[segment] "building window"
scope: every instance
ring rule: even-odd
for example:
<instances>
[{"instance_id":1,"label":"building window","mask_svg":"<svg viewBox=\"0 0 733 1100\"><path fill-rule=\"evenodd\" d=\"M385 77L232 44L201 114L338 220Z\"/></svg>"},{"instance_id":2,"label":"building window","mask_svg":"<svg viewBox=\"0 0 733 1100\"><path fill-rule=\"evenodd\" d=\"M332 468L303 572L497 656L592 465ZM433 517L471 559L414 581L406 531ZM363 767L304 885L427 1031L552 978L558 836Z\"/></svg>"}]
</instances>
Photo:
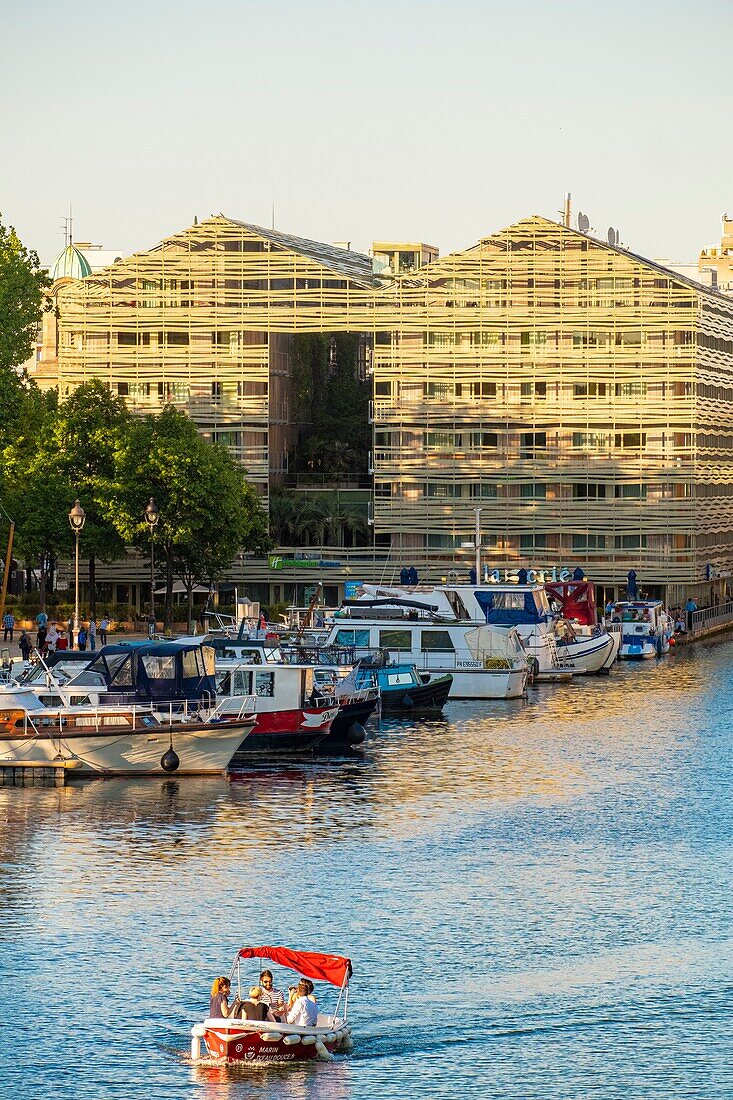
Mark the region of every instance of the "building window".
<instances>
[{"instance_id":1,"label":"building window","mask_svg":"<svg viewBox=\"0 0 733 1100\"><path fill-rule=\"evenodd\" d=\"M185 346L189 344L189 336L188 332L172 331L165 334L168 346Z\"/></svg>"},{"instance_id":2,"label":"building window","mask_svg":"<svg viewBox=\"0 0 733 1100\"><path fill-rule=\"evenodd\" d=\"M391 396L392 389L391 382L375 382L374 388L375 396Z\"/></svg>"},{"instance_id":3,"label":"building window","mask_svg":"<svg viewBox=\"0 0 733 1100\"><path fill-rule=\"evenodd\" d=\"M496 484L484 482L476 483L470 485L470 497L476 499L496 499L498 495L498 488Z\"/></svg>"},{"instance_id":4,"label":"building window","mask_svg":"<svg viewBox=\"0 0 733 1100\"><path fill-rule=\"evenodd\" d=\"M523 432L520 436L520 448L522 457L528 457L535 449L544 449L547 445L546 432Z\"/></svg>"},{"instance_id":5,"label":"building window","mask_svg":"<svg viewBox=\"0 0 733 1100\"><path fill-rule=\"evenodd\" d=\"M615 497L618 499L646 499L647 493L647 486L640 484L621 484L615 486Z\"/></svg>"},{"instance_id":6,"label":"building window","mask_svg":"<svg viewBox=\"0 0 733 1100\"><path fill-rule=\"evenodd\" d=\"M576 534L572 534L572 551L577 552L592 551L605 549L606 540L604 535Z\"/></svg>"},{"instance_id":7,"label":"building window","mask_svg":"<svg viewBox=\"0 0 733 1100\"><path fill-rule=\"evenodd\" d=\"M614 446L619 449L631 449L638 450L643 449L646 445L646 432L623 432L621 433L615 433L614 442Z\"/></svg>"},{"instance_id":8,"label":"building window","mask_svg":"<svg viewBox=\"0 0 733 1100\"><path fill-rule=\"evenodd\" d=\"M615 397L626 399L640 398L646 396L646 384L641 382L629 382L625 383L617 383L615 386Z\"/></svg>"},{"instance_id":9,"label":"building window","mask_svg":"<svg viewBox=\"0 0 733 1100\"><path fill-rule=\"evenodd\" d=\"M219 399L223 396L223 383L219 381L213 381L211 384L211 394L212 398Z\"/></svg>"},{"instance_id":10,"label":"building window","mask_svg":"<svg viewBox=\"0 0 733 1100\"><path fill-rule=\"evenodd\" d=\"M117 390L118 396L129 396L129 382L117 382Z\"/></svg>"},{"instance_id":11,"label":"building window","mask_svg":"<svg viewBox=\"0 0 733 1100\"><path fill-rule=\"evenodd\" d=\"M591 432L572 432L572 446L575 448L592 449L596 450L608 447L608 437L605 433Z\"/></svg>"},{"instance_id":12,"label":"building window","mask_svg":"<svg viewBox=\"0 0 733 1100\"><path fill-rule=\"evenodd\" d=\"M529 551L547 548L547 533L528 533L520 535L520 551Z\"/></svg>"},{"instance_id":13,"label":"building window","mask_svg":"<svg viewBox=\"0 0 733 1100\"><path fill-rule=\"evenodd\" d=\"M606 485L603 483L573 483L572 490L573 499L602 499L606 497Z\"/></svg>"},{"instance_id":14,"label":"building window","mask_svg":"<svg viewBox=\"0 0 733 1100\"><path fill-rule=\"evenodd\" d=\"M587 383L576 383L573 387L573 394L574 398L606 398L607 388L606 383L596 382L589 382Z\"/></svg>"},{"instance_id":15,"label":"building window","mask_svg":"<svg viewBox=\"0 0 733 1100\"><path fill-rule=\"evenodd\" d=\"M631 535L615 536L615 549L628 549L632 550L645 549L647 545L647 535L642 535L635 534Z\"/></svg>"},{"instance_id":16,"label":"building window","mask_svg":"<svg viewBox=\"0 0 733 1100\"><path fill-rule=\"evenodd\" d=\"M520 499L546 499L547 491L547 484L530 482L531 483L520 483Z\"/></svg>"}]
</instances>

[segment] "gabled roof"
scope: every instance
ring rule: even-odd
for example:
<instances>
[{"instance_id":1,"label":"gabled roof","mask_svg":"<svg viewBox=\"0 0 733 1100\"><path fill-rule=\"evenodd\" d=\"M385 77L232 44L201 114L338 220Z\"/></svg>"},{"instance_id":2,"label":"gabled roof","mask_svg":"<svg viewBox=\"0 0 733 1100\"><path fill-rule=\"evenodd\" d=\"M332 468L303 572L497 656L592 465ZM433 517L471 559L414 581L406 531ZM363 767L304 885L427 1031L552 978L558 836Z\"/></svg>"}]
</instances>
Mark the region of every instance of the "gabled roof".
<instances>
[{"instance_id":1,"label":"gabled roof","mask_svg":"<svg viewBox=\"0 0 733 1100\"><path fill-rule=\"evenodd\" d=\"M357 252L279 232L275 230L243 222L225 215L220 215L232 224L242 227L282 248L300 254L337 274L360 284L365 287L372 287L375 283L372 258Z\"/></svg>"}]
</instances>

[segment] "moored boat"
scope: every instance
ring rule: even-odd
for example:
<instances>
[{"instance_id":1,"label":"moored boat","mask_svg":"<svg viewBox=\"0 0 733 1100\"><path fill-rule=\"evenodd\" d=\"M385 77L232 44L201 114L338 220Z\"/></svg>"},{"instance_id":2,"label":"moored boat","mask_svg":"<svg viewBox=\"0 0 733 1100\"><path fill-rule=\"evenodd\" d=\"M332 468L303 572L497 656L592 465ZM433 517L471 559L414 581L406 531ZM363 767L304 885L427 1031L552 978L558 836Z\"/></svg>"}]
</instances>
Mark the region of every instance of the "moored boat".
<instances>
[{"instance_id":1,"label":"moored boat","mask_svg":"<svg viewBox=\"0 0 733 1100\"><path fill-rule=\"evenodd\" d=\"M208 1018L192 1028L191 1058L194 1063L209 1061L218 1064L243 1063L284 1063L331 1059L334 1053L349 1051L353 1045L348 1018L348 990L352 969L350 960L342 956L292 950L286 947L262 946L243 948L237 953L229 980L236 981L236 1005L241 1002L243 989L241 971L241 960L258 959L255 977L259 976L262 959L293 971L310 980L326 982L339 990L336 1005L332 1013L318 1012L316 1022L308 1027L285 1022L242 1019L233 1014L227 1017Z\"/></svg>"},{"instance_id":2,"label":"moored boat","mask_svg":"<svg viewBox=\"0 0 733 1100\"><path fill-rule=\"evenodd\" d=\"M390 662L384 653L365 656L358 664L357 676L374 676L381 692L382 715L408 715L415 716L421 713L441 711L449 696L454 676L450 674L440 674L420 673L415 665L408 662Z\"/></svg>"},{"instance_id":3,"label":"moored boat","mask_svg":"<svg viewBox=\"0 0 733 1100\"><path fill-rule=\"evenodd\" d=\"M616 632L620 639L619 658L625 660L645 660L664 655L668 652L674 624L671 618L665 611L660 600L639 601L619 601L613 605L610 615L610 630Z\"/></svg>"}]
</instances>

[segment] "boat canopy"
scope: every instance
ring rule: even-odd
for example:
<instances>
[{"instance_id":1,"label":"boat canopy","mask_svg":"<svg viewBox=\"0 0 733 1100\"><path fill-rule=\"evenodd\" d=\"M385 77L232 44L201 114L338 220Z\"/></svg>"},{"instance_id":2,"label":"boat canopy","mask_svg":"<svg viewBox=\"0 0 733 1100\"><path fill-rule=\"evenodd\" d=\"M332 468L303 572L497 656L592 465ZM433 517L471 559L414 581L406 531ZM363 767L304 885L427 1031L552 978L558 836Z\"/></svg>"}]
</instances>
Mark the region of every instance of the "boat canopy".
<instances>
[{"instance_id":1,"label":"boat canopy","mask_svg":"<svg viewBox=\"0 0 733 1100\"><path fill-rule=\"evenodd\" d=\"M351 959L341 956L299 951L280 946L259 946L257 947L242 947L237 956L241 958L263 958L294 971L310 979L326 981L339 987L345 985L352 973Z\"/></svg>"},{"instance_id":2,"label":"boat canopy","mask_svg":"<svg viewBox=\"0 0 733 1100\"><path fill-rule=\"evenodd\" d=\"M475 598L485 615L487 624L498 626L510 626L522 624L534 624L547 621L547 599L544 589L520 589L492 591L476 589Z\"/></svg>"},{"instance_id":3,"label":"boat canopy","mask_svg":"<svg viewBox=\"0 0 733 1100\"><path fill-rule=\"evenodd\" d=\"M561 611L564 618L574 620L583 625L595 626L598 620L594 584L588 581L571 581L564 582L553 582L545 584L545 589L551 599L557 601L561 606Z\"/></svg>"},{"instance_id":4,"label":"boat canopy","mask_svg":"<svg viewBox=\"0 0 733 1100\"><path fill-rule=\"evenodd\" d=\"M143 642L139 643L120 643L103 647L89 664L73 681L73 686L105 686L108 691L134 694L137 699L195 700L208 693L213 697L216 691L214 651L209 647L198 644L175 642Z\"/></svg>"},{"instance_id":5,"label":"boat canopy","mask_svg":"<svg viewBox=\"0 0 733 1100\"><path fill-rule=\"evenodd\" d=\"M498 658L505 658L510 661L518 656L523 656L525 652L515 629L505 630L493 629L487 625L477 627L466 632L465 637L467 645L474 659L479 660Z\"/></svg>"}]
</instances>

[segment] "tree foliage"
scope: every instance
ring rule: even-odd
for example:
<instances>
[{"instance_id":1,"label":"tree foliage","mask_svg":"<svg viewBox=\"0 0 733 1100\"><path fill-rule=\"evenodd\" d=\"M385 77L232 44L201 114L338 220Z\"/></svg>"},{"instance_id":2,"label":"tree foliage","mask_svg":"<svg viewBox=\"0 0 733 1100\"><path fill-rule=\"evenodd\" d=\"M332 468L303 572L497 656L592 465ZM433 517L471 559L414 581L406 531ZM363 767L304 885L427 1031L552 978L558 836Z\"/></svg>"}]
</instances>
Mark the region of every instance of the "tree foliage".
<instances>
[{"instance_id":1,"label":"tree foliage","mask_svg":"<svg viewBox=\"0 0 733 1100\"><path fill-rule=\"evenodd\" d=\"M44 290L49 284L48 277L40 267L37 253L26 250L12 226L5 226L0 220L0 384L7 383L7 375L14 368L22 365L30 356L42 308Z\"/></svg>"},{"instance_id":2,"label":"tree foliage","mask_svg":"<svg viewBox=\"0 0 733 1100\"><path fill-rule=\"evenodd\" d=\"M359 474L367 471L370 436L368 419L369 383L359 375L359 360L361 337L357 334L338 333L333 335L304 334L293 337L292 363L295 398L299 419L299 436L295 459L295 470L326 474Z\"/></svg>"}]
</instances>

